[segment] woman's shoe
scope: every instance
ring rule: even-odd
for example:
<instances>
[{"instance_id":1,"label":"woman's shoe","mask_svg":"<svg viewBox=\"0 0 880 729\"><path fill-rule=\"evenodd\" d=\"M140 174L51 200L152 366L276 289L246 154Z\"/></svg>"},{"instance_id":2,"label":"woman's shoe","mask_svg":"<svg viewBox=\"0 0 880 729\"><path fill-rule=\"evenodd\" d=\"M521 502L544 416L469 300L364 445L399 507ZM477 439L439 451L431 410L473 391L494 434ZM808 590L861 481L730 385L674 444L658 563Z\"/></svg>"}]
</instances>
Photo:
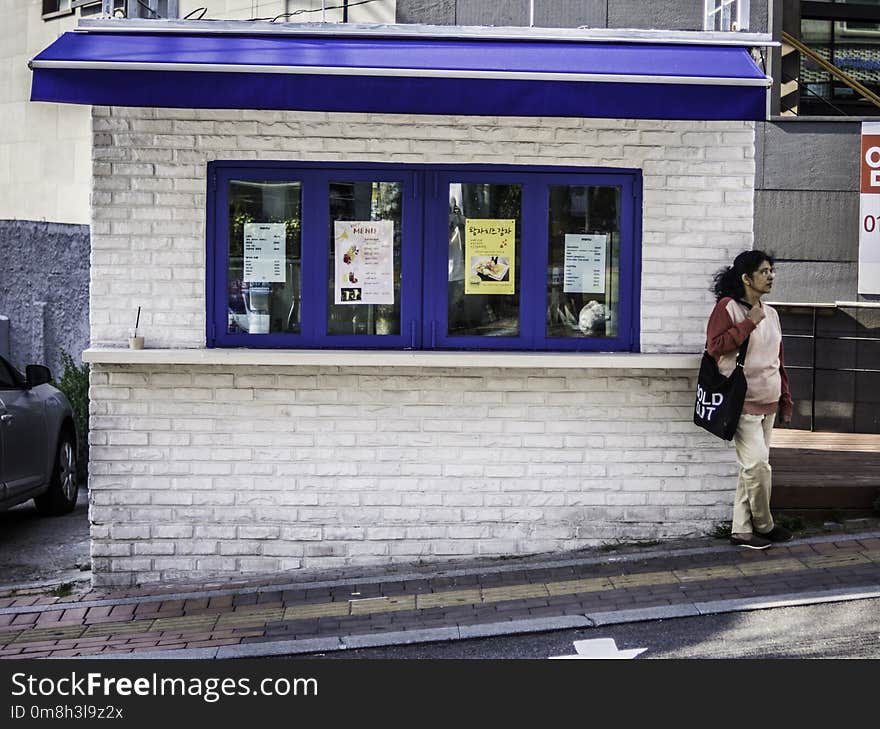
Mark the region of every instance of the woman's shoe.
<instances>
[{"instance_id":1,"label":"woman's shoe","mask_svg":"<svg viewBox=\"0 0 880 729\"><path fill-rule=\"evenodd\" d=\"M758 536L771 542L776 543L790 541L793 535L790 531L776 524L771 531L766 533L757 532Z\"/></svg>"},{"instance_id":2,"label":"woman's shoe","mask_svg":"<svg viewBox=\"0 0 880 729\"><path fill-rule=\"evenodd\" d=\"M731 534L730 541L732 544L752 549L761 550L769 548L772 544L770 540L764 537L754 533L737 533Z\"/></svg>"}]
</instances>

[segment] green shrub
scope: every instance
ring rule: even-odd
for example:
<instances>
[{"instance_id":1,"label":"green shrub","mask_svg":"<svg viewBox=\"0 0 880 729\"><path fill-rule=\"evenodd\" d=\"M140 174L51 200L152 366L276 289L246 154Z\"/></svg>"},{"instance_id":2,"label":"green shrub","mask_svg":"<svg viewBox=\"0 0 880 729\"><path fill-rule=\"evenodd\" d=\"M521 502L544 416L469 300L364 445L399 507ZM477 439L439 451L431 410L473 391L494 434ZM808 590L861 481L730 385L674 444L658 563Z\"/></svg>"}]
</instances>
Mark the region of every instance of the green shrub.
<instances>
[{"instance_id":1,"label":"green shrub","mask_svg":"<svg viewBox=\"0 0 880 729\"><path fill-rule=\"evenodd\" d=\"M805 530L806 526L803 518L799 515L773 514L774 522L792 532L800 532Z\"/></svg>"},{"instance_id":2,"label":"green shrub","mask_svg":"<svg viewBox=\"0 0 880 729\"><path fill-rule=\"evenodd\" d=\"M710 536L716 539L728 539L731 535L731 522L729 521L718 522L708 534Z\"/></svg>"},{"instance_id":3,"label":"green shrub","mask_svg":"<svg viewBox=\"0 0 880 729\"><path fill-rule=\"evenodd\" d=\"M56 387L64 393L72 406L77 433L77 444L78 475L82 484L87 476L88 452L89 410L89 368L87 364L77 367L72 358L67 352L61 352L61 358L63 373L59 381L55 383Z\"/></svg>"},{"instance_id":4,"label":"green shrub","mask_svg":"<svg viewBox=\"0 0 880 729\"><path fill-rule=\"evenodd\" d=\"M49 592L50 595L57 597L66 597L70 595L73 591L73 583L65 582L58 585Z\"/></svg>"}]
</instances>

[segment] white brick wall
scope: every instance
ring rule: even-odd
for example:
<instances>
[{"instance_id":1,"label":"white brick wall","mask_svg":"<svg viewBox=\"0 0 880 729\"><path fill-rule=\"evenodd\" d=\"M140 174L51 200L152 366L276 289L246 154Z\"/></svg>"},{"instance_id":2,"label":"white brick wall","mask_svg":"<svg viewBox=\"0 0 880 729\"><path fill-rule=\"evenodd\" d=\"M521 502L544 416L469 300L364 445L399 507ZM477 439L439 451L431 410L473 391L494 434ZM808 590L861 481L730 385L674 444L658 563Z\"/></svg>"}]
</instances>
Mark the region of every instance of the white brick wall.
<instances>
[{"instance_id":1,"label":"white brick wall","mask_svg":"<svg viewBox=\"0 0 880 729\"><path fill-rule=\"evenodd\" d=\"M128 366L93 366L90 485L94 580L98 585L119 585L179 577L396 562L575 549L619 539L644 539L700 533L731 513L734 465L731 449L697 430L691 423L693 378L666 371L521 370L498 376L495 370L352 368L191 368L186 371Z\"/></svg>"},{"instance_id":2,"label":"white brick wall","mask_svg":"<svg viewBox=\"0 0 880 729\"><path fill-rule=\"evenodd\" d=\"M730 514L735 459L730 448L696 430L691 421L693 377L669 371L427 369L422 368L93 366L90 475L94 581L103 586L182 577L563 550L619 539L645 539L701 532ZM152 347L204 348L206 163L216 159L471 163L606 166L643 169L644 187L641 330L642 352L698 351L703 340L711 274L752 242L753 124L745 122L682 122L464 117L99 108L93 111L94 149L91 312L93 345L122 345L140 304L142 332Z\"/></svg>"},{"instance_id":3,"label":"white brick wall","mask_svg":"<svg viewBox=\"0 0 880 729\"><path fill-rule=\"evenodd\" d=\"M205 250L206 164L213 160L300 160L601 166L642 169L644 177L641 339L642 352L698 351L703 341L706 317L713 301L708 290L711 274L741 250L752 247L754 158L754 123L722 122L342 114L225 110L93 108L94 135L91 316L93 345L118 345L124 341L138 306L142 304L141 328L152 346L197 348L205 345Z\"/></svg>"}]
</instances>

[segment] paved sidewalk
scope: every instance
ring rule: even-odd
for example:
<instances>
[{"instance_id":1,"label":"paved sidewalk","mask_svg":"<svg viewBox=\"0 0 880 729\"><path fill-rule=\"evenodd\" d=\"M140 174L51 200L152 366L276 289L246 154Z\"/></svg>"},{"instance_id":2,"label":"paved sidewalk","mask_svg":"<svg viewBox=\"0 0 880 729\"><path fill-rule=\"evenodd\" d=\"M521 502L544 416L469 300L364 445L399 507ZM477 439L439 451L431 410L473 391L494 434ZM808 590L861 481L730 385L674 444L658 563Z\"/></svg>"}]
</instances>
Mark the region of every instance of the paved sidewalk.
<instances>
[{"instance_id":1,"label":"paved sidewalk","mask_svg":"<svg viewBox=\"0 0 880 729\"><path fill-rule=\"evenodd\" d=\"M142 658L229 658L312 653L385 645L452 640L754 609L773 606L880 597L880 530L813 535L759 553L707 538L612 551L598 549L525 558L464 562L451 565L363 569L304 575L293 573L261 579L158 586L122 592L90 591L66 597L39 595L0 598L0 658L73 657Z\"/></svg>"}]
</instances>

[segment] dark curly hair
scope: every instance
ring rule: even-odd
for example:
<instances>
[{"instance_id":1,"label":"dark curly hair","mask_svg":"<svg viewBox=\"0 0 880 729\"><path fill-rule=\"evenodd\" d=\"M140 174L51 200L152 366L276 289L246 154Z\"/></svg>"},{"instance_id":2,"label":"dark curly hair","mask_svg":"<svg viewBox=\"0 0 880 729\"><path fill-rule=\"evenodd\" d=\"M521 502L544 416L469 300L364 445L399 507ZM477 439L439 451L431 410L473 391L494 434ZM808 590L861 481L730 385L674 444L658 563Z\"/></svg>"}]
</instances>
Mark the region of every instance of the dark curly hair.
<instances>
[{"instance_id":1,"label":"dark curly hair","mask_svg":"<svg viewBox=\"0 0 880 729\"><path fill-rule=\"evenodd\" d=\"M735 299L742 299L746 295L741 276L745 274L751 277L760 267L763 262L768 261L772 267L775 261L771 255L763 251L755 250L742 252L736 256L731 266L724 267L716 272L713 277L713 285L709 288L715 295L717 301L725 297L731 297Z\"/></svg>"}]
</instances>

